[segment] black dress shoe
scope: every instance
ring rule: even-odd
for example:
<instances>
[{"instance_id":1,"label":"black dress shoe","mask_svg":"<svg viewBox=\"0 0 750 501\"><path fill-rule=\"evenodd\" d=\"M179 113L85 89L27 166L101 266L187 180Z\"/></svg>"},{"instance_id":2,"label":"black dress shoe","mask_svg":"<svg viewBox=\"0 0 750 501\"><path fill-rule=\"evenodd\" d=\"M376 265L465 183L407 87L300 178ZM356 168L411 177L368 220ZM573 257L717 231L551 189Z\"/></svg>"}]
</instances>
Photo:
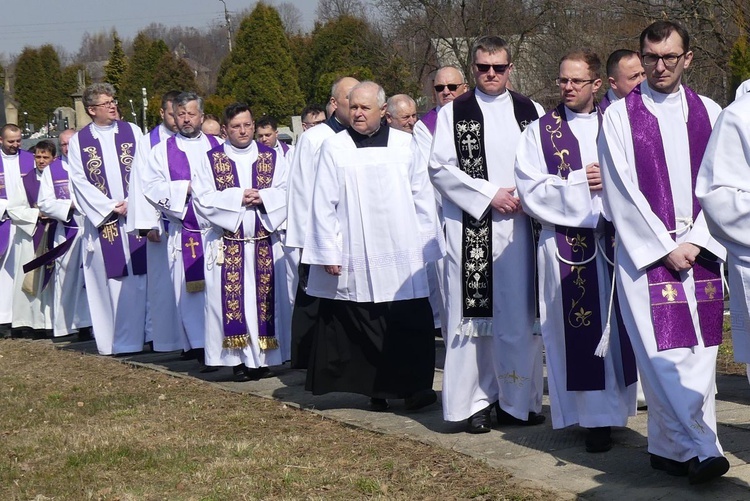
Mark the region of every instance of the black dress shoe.
<instances>
[{"instance_id":1,"label":"black dress shoe","mask_svg":"<svg viewBox=\"0 0 750 501\"><path fill-rule=\"evenodd\" d=\"M387 411L390 407L386 399L378 398L370 398L369 406L371 411L376 412L382 412Z\"/></svg>"},{"instance_id":2,"label":"black dress shoe","mask_svg":"<svg viewBox=\"0 0 750 501\"><path fill-rule=\"evenodd\" d=\"M259 381L257 380L273 377L273 375L268 367L260 367L258 368L246 368L245 371L251 381Z\"/></svg>"},{"instance_id":3,"label":"black dress shoe","mask_svg":"<svg viewBox=\"0 0 750 501\"><path fill-rule=\"evenodd\" d=\"M469 417L467 421L467 432L469 433L476 434L487 433L491 431L491 406L488 406Z\"/></svg>"},{"instance_id":4,"label":"black dress shoe","mask_svg":"<svg viewBox=\"0 0 750 501\"><path fill-rule=\"evenodd\" d=\"M722 476L728 471L730 466L728 460L724 456L719 457L710 457L700 462L697 457L692 459L689 463L688 470L688 478L690 484L698 484L707 482L711 480Z\"/></svg>"},{"instance_id":5,"label":"black dress shoe","mask_svg":"<svg viewBox=\"0 0 750 501\"><path fill-rule=\"evenodd\" d=\"M435 391L431 389L427 389L425 390L421 390L404 399L404 408L408 411L415 411L430 405L437 401L437 395Z\"/></svg>"},{"instance_id":6,"label":"black dress shoe","mask_svg":"<svg viewBox=\"0 0 750 501\"><path fill-rule=\"evenodd\" d=\"M248 374L248 369L243 363L233 367L233 382L246 382L251 380Z\"/></svg>"},{"instance_id":7,"label":"black dress shoe","mask_svg":"<svg viewBox=\"0 0 750 501\"><path fill-rule=\"evenodd\" d=\"M532 426L541 424L545 422L546 418L544 415L533 412L529 412L527 420L522 420L515 417L503 410L496 401L494 405L496 410L498 425Z\"/></svg>"},{"instance_id":8,"label":"black dress shoe","mask_svg":"<svg viewBox=\"0 0 750 501\"><path fill-rule=\"evenodd\" d=\"M606 452L611 450L613 443L611 437L611 427L598 427L589 429L588 435L585 441L585 448L587 452L592 453Z\"/></svg>"},{"instance_id":9,"label":"black dress shoe","mask_svg":"<svg viewBox=\"0 0 750 501\"><path fill-rule=\"evenodd\" d=\"M83 327L78 330L77 337L77 341L80 342L84 342L93 340L92 329L91 327Z\"/></svg>"},{"instance_id":10,"label":"black dress shoe","mask_svg":"<svg viewBox=\"0 0 750 501\"><path fill-rule=\"evenodd\" d=\"M688 476L688 462L681 462L654 454L650 454L650 464L653 469L663 471L672 476Z\"/></svg>"}]
</instances>

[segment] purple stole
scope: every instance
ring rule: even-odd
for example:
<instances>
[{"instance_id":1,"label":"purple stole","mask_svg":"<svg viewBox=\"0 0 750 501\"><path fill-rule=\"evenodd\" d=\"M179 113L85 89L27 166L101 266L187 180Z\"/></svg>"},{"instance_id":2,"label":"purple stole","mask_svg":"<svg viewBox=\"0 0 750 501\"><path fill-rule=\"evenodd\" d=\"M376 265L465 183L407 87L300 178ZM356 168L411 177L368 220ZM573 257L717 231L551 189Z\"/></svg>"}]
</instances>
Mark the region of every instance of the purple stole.
<instances>
[{"instance_id":1,"label":"purple stole","mask_svg":"<svg viewBox=\"0 0 750 501\"><path fill-rule=\"evenodd\" d=\"M262 225L256 212L255 223L255 234L249 238L244 235L243 225L234 233L225 231L222 239L223 247L223 262L216 261L221 265L222 311L224 331L223 348L240 349L248 346L249 337L244 308L245 295L244 290L244 261L245 243L253 242L255 249L255 273L259 343L259 348L263 350L279 348L275 335L274 288L274 261L270 234ZM240 187L236 164L226 155L223 144L209 151L208 155L215 181L216 189L222 191L227 188ZM265 189L271 187L276 161L276 151L256 141L258 149L258 157L252 168L252 187L256 189Z\"/></svg>"},{"instance_id":2,"label":"purple stole","mask_svg":"<svg viewBox=\"0 0 750 501\"><path fill-rule=\"evenodd\" d=\"M608 96L608 92L605 92L602 98L599 103L599 109L600 109L602 113L604 113L611 103L611 102Z\"/></svg>"},{"instance_id":3,"label":"purple stole","mask_svg":"<svg viewBox=\"0 0 750 501\"><path fill-rule=\"evenodd\" d=\"M283 141L279 141L281 140L278 141L281 147L284 157L285 157L289 150L289 146Z\"/></svg>"},{"instance_id":4,"label":"purple stole","mask_svg":"<svg viewBox=\"0 0 750 501\"><path fill-rule=\"evenodd\" d=\"M149 133L149 137L150 145L152 149L157 145L158 145L161 140L159 131L160 125L158 125L152 129Z\"/></svg>"},{"instance_id":5,"label":"purple stole","mask_svg":"<svg viewBox=\"0 0 750 501\"><path fill-rule=\"evenodd\" d=\"M45 244L45 253L52 249L53 243L53 236L57 226L57 220L38 218L32 239L35 256L40 253L43 240ZM40 182L37 176L37 169L35 168L22 176L22 180L29 208L38 208L38 198L40 186ZM54 261L46 262L44 274L42 289L47 286L54 270Z\"/></svg>"},{"instance_id":6,"label":"purple stole","mask_svg":"<svg viewBox=\"0 0 750 501\"><path fill-rule=\"evenodd\" d=\"M421 117L419 121L422 121L429 131L432 136L434 136L436 127L438 111L437 107L432 109Z\"/></svg>"},{"instance_id":7,"label":"purple stole","mask_svg":"<svg viewBox=\"0 0 750 501\"><path fill-rule=\"evenodd\" d=\"M645 107L639 85L626 98L626 107L633 137L634 153L639 188L647 200L651 209L670 232L676 229L675 214L668 169L658 119ZM659 261L647 268L652 320L658 351L696 346L698 342L680 273L669 269ZM693 267L699 324L705 346L716 346L722 343L723 301L723 288L719 262L706 260L700 255ZM687 86L683 86L688 107L688 118L687 125L693 194L692 218L696 219L702 209L695 195L695 185L698 172L712 128L708 114L699 96Z\"/></svg>"},{"instance_id":8,"label":"purple stole","mask_svg":"<svg viewBox=\"0 0 750 501\"><path fill-rule=\"evenodd\" d=\"M475 219L463 211L462 216L461 269L464 270L462 289L462 318L493 318L492 227L492 211L488 211L482 219ZM454 117L453 121L455 149L458 157L458 167L471 178L488 179L488 173L485 150L485 132L482 113L473 90L458 97L453 101ZM514 115L521 130L538 117L536 109L532 101L526 97L508 90L513 101ZM479 328L477 335L491 335L491 329ZM502 138L489 138L493 140L502 140Z\"/></svg>"},{"instance_id":9,"label":"purple stole","mask_svg":"<svg viewBox=\"0 0 750 501\"><path fill-rule=\"evenodd\" d=\"M7 250L10 242L11 222L10 217L0 222L0 256L3 256ZM19 150L19 169L22 176L35 168L34 158L32 154L23 150ZM3 163L2 157L0 154L0 199L7 199L7 194L5 170Z\"/></svg>"},{"instance_id":10,"label":"purple stole","mask_svg":"<svg viewBox=\"0 0 750 501\"><path fill-rule=\"evenodd\" d=\"M54 228L52 224L57 225L57 220L50 225L47 250L44 254L23 265L23 271L26 273L46 264L48 268L51 268L50 264L65 253L70 248L79 229L74 220L71 216L70 221L62 223L65 229L65 240L60 245L53 247L54 243ZM59 200L70 200L68 174L64 167L60 158L56 158L48 167L52 178L55 197ZM44 284L46 285L48 278L45 273L45 280Z\"/></svg>"},{"instance_id":11,"label":"purple stole","mask_svg":"<svg viewBox=\"0 0 750 501\"><path fill-rule=\"evenodd\" d=\"M596 256L597 250L597 237L592 229L555 225L558 255L568 262L558 259L561 284L561 296L564 314L565 349L567 372L567 391L603 390L605 386L604 359L594 355L602 334L602 325ZM560 104L557 108L541 117L539 122L541 146L549 173L567 179L570 171L583 169L579 144L568 124L564 105Z\"/></svg>"},{"instance_id":12,"label":"purple stole","mask_svg":"<svg viewBox=\"0 0 750 501\"><path fill-rule=\"evenodd\" d=\"M98 228L100 241L106 270L107 278L116 278L128 276L127 264L119 224L119 218L115 213L110 220ZM106 196L110 197L110 192L106 172L103 168L103 153L99 140L94 137L91 131L93 124L80 130L78 135L84 172L89 182L97 188ZM117 121L118 130L115 136L116 149L120 166L123 191L127 198L129 190L129 176L136 144L133 132L129 124L123 121ZM146 255L145 238L128 235L129 240L132 266L134 275L141 275L146 273Z\"/></svg>"},{"instance_id":13,"label":"purple stole","mask_svg":"<svg viewBox=\"0 0 750 501\"><path fill-rule=\"evenodd\" d=\"M187 293L202 292L205 287L203 242L201 236L201 230L193 207L192 196L188 196L186 215L182 221L183 230L181 236L181 251ZM167 160L170 178L172 181L192 179L189 161L186 154L178 147L175 136L171 136L166 142ZM220 145L213 136L207 135L211 148L215 148Z\"/></svg>"}]
</instances>

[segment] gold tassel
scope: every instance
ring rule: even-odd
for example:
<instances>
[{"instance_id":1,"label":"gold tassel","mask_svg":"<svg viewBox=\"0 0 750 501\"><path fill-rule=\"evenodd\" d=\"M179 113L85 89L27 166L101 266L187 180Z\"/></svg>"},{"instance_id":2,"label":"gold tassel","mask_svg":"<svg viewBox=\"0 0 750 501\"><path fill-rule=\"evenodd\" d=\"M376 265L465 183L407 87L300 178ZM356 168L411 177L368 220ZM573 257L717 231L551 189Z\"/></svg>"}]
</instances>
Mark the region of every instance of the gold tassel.
<instances>
[{"instance_id":1,"label":"gold tassel","mask_svg":"<svg viewBox=\"0 0 750 501\"><path fill-rule=\"evenodd\" d=\"M243 349L249 345L249 335L245 334L246 335L230 336L225 336L222 345L223 348L230 349Z\"/></svg>"},{"instance_id":2,"label":"gold tassel","mask_svg":"<svg viewBox=\"0 0 750 501\"><path fill-rule=\"evenodd\" d=\"M186 282L186 292L191 293L201 292L205 290L205 281L203 280L196 281Z\"/></svg>"},{"instance_id":3,"label":"gold tassel","mask_svg":"<svg viewBox=\"0 0 750 501\"><path fill-rule=\"evenodd\" d=\"M259 346L262 350L279 349L278 341L275 337L265 336L261 336L258 341Z\"/></svg>"}]
</instances>

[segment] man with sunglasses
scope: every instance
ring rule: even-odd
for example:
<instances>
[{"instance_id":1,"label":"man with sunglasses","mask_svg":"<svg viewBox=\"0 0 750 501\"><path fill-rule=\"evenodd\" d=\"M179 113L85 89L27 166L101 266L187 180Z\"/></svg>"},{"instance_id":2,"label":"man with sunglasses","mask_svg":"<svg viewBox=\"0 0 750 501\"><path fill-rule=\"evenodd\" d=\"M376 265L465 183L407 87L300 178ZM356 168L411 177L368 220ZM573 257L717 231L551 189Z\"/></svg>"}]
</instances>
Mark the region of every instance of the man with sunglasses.
<instances>
[{"instance_id":1,"label":"man with sunglasses","mask_svg":"<svg viewBox=\"0 0 750 501\"><path fill-rule=\"evenodd\" d=\"M546 417L540 415L542 390L541 337L533 335L534 315L534 268L531 224L515 193L513 168L517 145L523 128L543 113L543 108L526 97L507 89L512 66L510 48L500 37L486 36L476 40L471 50L476 88L445 105L438 114L433 148L429 163L430 177L441 196L448 250L445 260L446 317L443 325L447 350L443 389L444 418L449 421L466 421L469 433L487 433L492 428L491 411L495 406L499 424L533 425L542 423Z\"/></svg>"},{"instance_id":2,"label":"man with sunglasses","mask_svg":"<svg viewBox=\"0 0 750 501\"><path fill-rule=\"evenodd\" d=\"M69 176L79 208L86 218L83 235L87 243L84 250L84 274L95 339L99 353L103 355L143 351L145 332L146 300L146 257L145 238L128 235L126 231L130 170L141 133L137 126L117 119L117 102L114 88L108 83L94 83L83 92L83 105L93 121L71 138L69 145Z\"/></svg>"},{"instance_id":3,"label":"man with sunglasses","mask_svg":"<svg viewBox=\"0 0 750 501\"><path fill-rule=\"evenodd\" d=\"M648 404L648 447L651 467L675 476L688 476L691 484L703 483L727 473L729 466L717 437L715 406L715 374L718 346L722 340L723 299L721 267L726 251L709 233L704 215L694 192L694 182L710 136L712 125L721 111L718 105L683 85L682 78L693 58L687 31L676 22L658 21L647 27L640 35L640 52L647 79L624 98L611 105L604 117L599 143L605 206L617 230L615 261L618 292L624 325L631 340Z\"/></svg>"},{"instance_id":4,"label":"man with sunglasses","mask_svg":"<svg viewBox=\"0 0 750 501\"><path fill-rule=\"evenodd\" d=\"M419 152L420 158L424 165L428 165L439 110L448 103L466 92L468 88L464 74L459 68L452 66L443 66L437 70L433 81L434 95L437 106L421 117L414 126L413 135ZM428 263L427 268L430 285L430 301L433 311L434 328L442 330L442 319L445 315L443 285L442 277L444 272L443 260L441 259L433 263ZM439 192L435 191L438 216L442 226L444 226Z\"/></svg>"},{"instance_id":5,"label":"man with sunglasses","mask_svg":"<svg viewBox=\"0 0 750 501\"><path fill-rule=\"evenodd\" d=\"M636 371L632 350L624 332L620 332L617 322L611 322L610 349L603 358L594 354L608 323L609 291L611 287L611 270L606 259L611 260L611 246L607 249L608 227L605 223L601 198L602 188L596 140L602 118L593 98L602 84L600 76L601 62L595 53L586 48L567 53L560 62L558 84L561 102L557 107L530 125L522 134L515 163L516 181L524 210L542 224L538 250L541 328L545 346L552 425L556 429L577 425L589 429L585 444L587 453L604 452L612 448L611 426L626 427L628 416L636 413L635 389Z\"/></svg>"}]
</instances>

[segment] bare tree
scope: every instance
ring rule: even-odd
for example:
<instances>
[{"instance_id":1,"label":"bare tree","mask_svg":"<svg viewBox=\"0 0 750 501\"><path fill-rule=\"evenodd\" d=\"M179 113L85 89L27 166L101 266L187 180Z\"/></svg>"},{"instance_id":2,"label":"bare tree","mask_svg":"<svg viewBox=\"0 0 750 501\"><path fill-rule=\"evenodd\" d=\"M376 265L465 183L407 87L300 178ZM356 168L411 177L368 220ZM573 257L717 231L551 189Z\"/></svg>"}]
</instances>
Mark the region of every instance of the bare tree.
<instances>
[{"instance_id":1,"label":"bare tree","mask_svg":"<svg viewBox=\"0 0 750 501\"><path fill-rule=\"evenodd\" d=\"M319 0L316 12L317 20L324 23L342 16L362 17L366 9L362 0Z\"/></svg>"},{"instance_id":2,"label":"bare tree","mask_svg":"<svg viewBox=\"0 0 750 501\"><path fill-rule=\"evenodd\" d=\"M278 12L287 35L297 34L302 32L302 12L293 4L288 2L284 2L274 6Z\"/></svg>"}]
</instances>

